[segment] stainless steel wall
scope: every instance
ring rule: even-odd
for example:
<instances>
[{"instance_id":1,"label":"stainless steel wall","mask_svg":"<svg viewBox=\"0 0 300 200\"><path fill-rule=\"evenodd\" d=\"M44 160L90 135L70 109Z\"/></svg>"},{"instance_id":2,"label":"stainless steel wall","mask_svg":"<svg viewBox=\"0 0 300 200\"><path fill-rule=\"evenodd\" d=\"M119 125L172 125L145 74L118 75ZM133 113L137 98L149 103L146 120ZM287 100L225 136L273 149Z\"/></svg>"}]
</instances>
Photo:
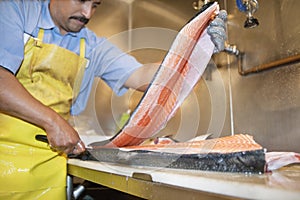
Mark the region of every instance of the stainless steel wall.
<instances>
[{"instance_id":1,"label":"stainless steel wall","mask_svg":"<svg viewBox=\"0 0 300 200\"><path fill-rule=\"evenodd\" d=\"M181 108L160 134L165 135L173 134L175 138L183 141L198 135L209 133L214 137L240 133L247 133L253 135L256 140L270 151L295 151L300 152L300 67L300 63L296 63L254 74L243 76L238 73L238 57L222 53L214 56L203 76ZM161 60L164 56L177 32L196 12L192 5L196 0L105 0L88 26L100 36L106 37L125 51L132 54L142 63L152 63ZM300 0L259 0L259 10L253 15L261 22L258 27L251 29L242 28L247 15L238 11L234 0L219 1L222 9L226 9L228 13L228 43L237 45L238 49L245 54L242 64L243 68L247 69L289 56L299 54L300 43L299 39L300 27L299 22L300 14L297 9L300 5ZM137 104L142 94L138 92L130 91L122 97L117 97L101 80L97 80L87 108L81 118L89 129L94 129L98 134L113 135L119 130L117 125L123 113L129 109L133 110Z\"/></svg>"},{"instance_id":2,"label":"stainless steel wall","mask_svg":"<svg viewBox=\"0 0 300 200\"><path fill-rule=\"evenodd\" d=\"M258 141L270 150L281 150L300 151L300 91L300 64L296 63L259 73L245 76L238 75L237 64L234 60L230 65L231 71L231 80L233 100L234 126L235 133L244 132L253 134ZM229 35L229 41L238 45L239 49L245 53L245 58L242 64L245 70L255 66L277 60L300 53L300 26L299 22L300 14L298 8L300 8L300 1L292 0L261 0L259 9L254 15L258 18L260 25L253 29L244 29L242 26L245 19L245 15L237 10L233 1L227 1L228 12L232 15L230 15L228 31Z\"/></svg>"}]
</instances>

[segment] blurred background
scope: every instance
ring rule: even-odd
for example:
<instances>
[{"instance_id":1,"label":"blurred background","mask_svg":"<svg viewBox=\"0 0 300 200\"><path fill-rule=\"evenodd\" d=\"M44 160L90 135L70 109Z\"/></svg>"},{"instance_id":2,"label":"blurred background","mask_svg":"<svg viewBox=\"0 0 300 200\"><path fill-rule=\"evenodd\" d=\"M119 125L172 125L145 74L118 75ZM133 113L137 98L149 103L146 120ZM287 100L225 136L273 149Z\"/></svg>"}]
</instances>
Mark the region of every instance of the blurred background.
<instances>
[{"instance_id":1,"label":"blurred background","mask_svg":"<svg viewBox=\"0 0 300 200\"><path fill-rule=\"evenodd\" d=\"M300 69L299 58L300 42L299 38L300 32L300 11L300 0L268 0L258 1L258 7L252 3L248 11L241 11L234 0L219 0L220 8L228 11L228 31L227 51L214 55L201 79L175 116L159 134L160 136L170 135L177 140L185 141L199 135L210 134L212 138L242 133L253 135L255 140L269 151L293 151L300 152ZM106 37L126 52L132 54L142 63L155 63L162 60L177 33L184 24L196 14L203 1L185 0L104 0L87 26L101 36ZM115 135L120 127L121 118L132 112L142 96L141 92L129 91L122 97L117 97L105 83L97 79L86 110L75 121L80 133L87 143L89 137L97 140L97 135L111 136ZM259 25L252 28L244 28L245 22L249 15L257 20Z\"/></svg>"}]
</instances>

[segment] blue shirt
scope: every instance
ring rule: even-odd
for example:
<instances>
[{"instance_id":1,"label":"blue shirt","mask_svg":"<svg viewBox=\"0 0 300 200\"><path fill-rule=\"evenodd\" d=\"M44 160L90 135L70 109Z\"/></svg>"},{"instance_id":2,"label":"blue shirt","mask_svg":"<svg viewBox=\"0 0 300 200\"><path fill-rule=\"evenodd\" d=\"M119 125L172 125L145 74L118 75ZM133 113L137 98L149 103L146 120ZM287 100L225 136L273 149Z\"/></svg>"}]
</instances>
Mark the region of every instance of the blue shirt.
<instances>
[{"instance_id":1,"label":"blue shirt","mask_svg":"<svg viewBox=\"0 0 300 200\"><path fill-rule=\"evenodd\" d=\"M40 28L45 29L43 42L48 43L55 44L79 54L79 44L80 38L85 38L86 42L86 57L89 61L88 67L86 68L79 94L71 109L71 114L76 115L83 111L86 105L93 83L95 77L99 77L105 81L113 90L118 96L123 94L128 90L123 85L132 73L134 71L142 65L133 57L123 52L104 38L98 37L92 31L85 27L79 33L68 33L65 35L61 35L58 28L55 25L52 19L48 8L49 0L41 0L37 1L27 0L0 0L0 11L1 15L0 20L0 65L6 68L16 74L22 62L24 55L24 33L36 38Z\"/></svg>"}]
</instances>

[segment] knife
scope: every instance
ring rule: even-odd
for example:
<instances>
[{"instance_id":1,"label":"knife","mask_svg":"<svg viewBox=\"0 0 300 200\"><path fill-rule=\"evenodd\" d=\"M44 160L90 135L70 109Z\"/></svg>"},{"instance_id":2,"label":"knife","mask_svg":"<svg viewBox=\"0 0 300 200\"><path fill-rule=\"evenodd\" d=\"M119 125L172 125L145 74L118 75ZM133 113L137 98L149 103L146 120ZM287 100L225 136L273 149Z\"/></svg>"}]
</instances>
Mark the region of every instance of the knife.
<instances>
[{"instance_id":1,"label":"knife","mask_svg":"<svg viewBox=\"0 0 300 200\"><path fill-rule=\"evenodd\" d=\"M91 154L89 151L89 150L93 150L93 147L91 146L86 146L86 151L85 151L82 153L78 155L70 153L69 155L68 153L68 158L77 158L83 160L96 160ZM38 142L39 141L49 144L49 142L46 135L41 135L39 134L35 136L35 138Z\"/></svg>"}]
</instances>

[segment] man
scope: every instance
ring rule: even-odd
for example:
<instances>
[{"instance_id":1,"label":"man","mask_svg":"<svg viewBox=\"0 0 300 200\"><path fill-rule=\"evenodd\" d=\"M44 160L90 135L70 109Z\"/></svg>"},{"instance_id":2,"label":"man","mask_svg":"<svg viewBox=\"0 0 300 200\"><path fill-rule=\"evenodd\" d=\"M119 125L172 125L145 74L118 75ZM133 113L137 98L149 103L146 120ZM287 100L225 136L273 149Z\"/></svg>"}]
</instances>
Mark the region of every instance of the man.
<instances>
[{"instance_id":1,"label":"man","mask_svg":"<svg viewBox=\"0 0 300 200\"><path fill-rule=\"evenodd\" d=\"M67 122L69 116L79 114L84 108L91 89L94 77L101 77L117 94L122 94L129 88L144 90L156 71L157 67L143 67L132 57L123 53L116 47L103 38L99 38L85 26L102 0L42 0L38 1L24 0L9 1L5 0L0 2L0 10L1 14L0 23L1 30L0 49L0 165L1 172L0 179L0 199L65 199L66 155L70 153L79 154L85 151L85 147L78 134ZM225 30L223 21L215 27L222 32L211 34L213 39L221 50L225 39ZM34 139L37 134L47 136L49 145Z\"/></svg>"}]
</instances>

